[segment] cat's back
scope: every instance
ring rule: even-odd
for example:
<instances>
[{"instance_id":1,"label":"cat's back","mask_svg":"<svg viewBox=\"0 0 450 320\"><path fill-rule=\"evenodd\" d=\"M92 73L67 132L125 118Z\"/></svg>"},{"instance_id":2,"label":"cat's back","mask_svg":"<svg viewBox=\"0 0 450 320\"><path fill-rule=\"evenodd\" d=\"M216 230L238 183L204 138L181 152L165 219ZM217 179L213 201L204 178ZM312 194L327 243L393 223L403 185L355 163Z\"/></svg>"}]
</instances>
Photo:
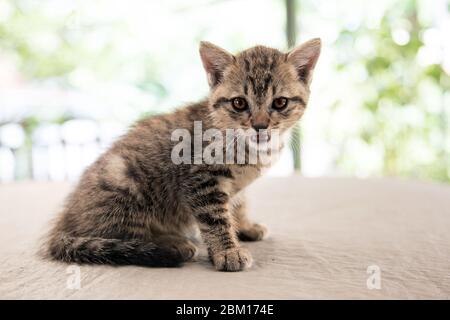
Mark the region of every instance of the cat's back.
<instances>
[{"instance_id":1,"label":"cat's back","mask_svg":"<svg viewBox=\"0 0 450 320\"><path fill-rule=\"evenodd\" d=\"M177 179L186 170L185 166L178 166L173 163L171 156L173 147L179 141L172 141L172 133L176 130L186 130L191 134L194 121L201 121L205 116L204 107L205 101L179 109L174 112L152 116L139 121L125 134L121 137L90 166L85 170L68 202L77 208L80 199L101 200L112 190L128 190L135 195L143 195L149 192L153 193L157 190L163 189L168 190L175 190L178 184ZM75 211L85 211L84 207Z\"/></svg>"},{"instance_id":2,"label":"cat's back","mask_svg":"<svg viewBox=\"0 0 450 320\"><path fill-rule=\"evenodd\" d=\"M179 141L172 141L172 134L178 130L187 130L189 134L193 134L194 122L199 121L206 124L207 120L207 102L203 101L198 103L188 105L169 113L154 115L146 118L139 121L129 130L127 134L117 141L112 150L116 151L121 148L130 148L142 152L160 154L165 151L171 151L173 145Z\"/></svg>"}]
</instances>

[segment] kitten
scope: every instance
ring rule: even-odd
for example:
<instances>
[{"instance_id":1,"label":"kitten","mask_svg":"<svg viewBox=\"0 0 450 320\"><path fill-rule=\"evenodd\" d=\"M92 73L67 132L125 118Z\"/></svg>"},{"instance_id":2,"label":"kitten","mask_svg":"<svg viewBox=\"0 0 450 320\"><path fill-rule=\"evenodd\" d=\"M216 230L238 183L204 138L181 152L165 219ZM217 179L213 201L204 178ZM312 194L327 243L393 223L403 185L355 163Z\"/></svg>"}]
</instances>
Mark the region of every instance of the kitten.
<instances>
[{"instance_id":1,"label":"kitten","mask_svg":"<svg viewBox=\"0 0 450 320\"><path fill-rule=\"evenodd\" d=\"M284 135L301 117L306 107L313 70L319 57L321 45L320 39L313 39L287 53L262 46L253 47L234 56L211 43L201 42L200 55L207 74L210 90L208 99L178 110L171 114L154 116L139 122L85 171L76 187L67 200L63 212L58 216L54 227L50 234L46 248L51 258L68 262L124 265L129 264L151 266L174 267L192 259L196 255L197 247L186 235L190 227L198 226L212 262L217 270L238 271L249 267L253 261L250 253L237 241L255 241L263 239L267 232L264 226L249 221L246 215L244 192L245 187L260 175L265 166L261 163L193 164L185 163L175 164L172 158L173 149L178 142L172 139L173 131L181 129L194 135L194 122L201 121L203 132L214 127L222 132L228 129L267 129L253 135L245 148L246 156L251 148L258 148L270 139L270 132L277 129Z\"/></svg>"}]
</instances>

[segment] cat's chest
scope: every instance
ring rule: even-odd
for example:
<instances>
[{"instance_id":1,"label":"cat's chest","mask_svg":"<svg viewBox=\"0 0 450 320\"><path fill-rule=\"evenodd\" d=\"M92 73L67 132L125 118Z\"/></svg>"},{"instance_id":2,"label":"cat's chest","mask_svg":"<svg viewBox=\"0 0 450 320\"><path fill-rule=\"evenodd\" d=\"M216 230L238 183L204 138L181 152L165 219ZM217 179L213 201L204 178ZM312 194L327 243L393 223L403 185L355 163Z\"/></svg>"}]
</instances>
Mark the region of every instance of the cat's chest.
<instances>
[{"instance_id":1,"label":"cat's chest","mask_svg":"<svg viewBox=\"0 0 450 320\"><path fill-rule=\"evenodd\" d=\"M266 162L255 165L235 165L231 166L231 170L233 178L231 183L232 187L232 193L236 194L247 186L259 177L271 167L279 158L280 153L282 145L278 151L272 151L272 155L268 157Z\"/></svg>"},{"instance_id":2,"label":"cat's chest","mask_svg":"<svg viewBox=\"0 0 450 320\"><path fill-rule=\"evenodd\" d=\"M261 175L261 168L257 166L235 166L231 169L233 178L231 182L232 188L233 193L237 193L246 187Z\"/></svg>"}]
</instances>

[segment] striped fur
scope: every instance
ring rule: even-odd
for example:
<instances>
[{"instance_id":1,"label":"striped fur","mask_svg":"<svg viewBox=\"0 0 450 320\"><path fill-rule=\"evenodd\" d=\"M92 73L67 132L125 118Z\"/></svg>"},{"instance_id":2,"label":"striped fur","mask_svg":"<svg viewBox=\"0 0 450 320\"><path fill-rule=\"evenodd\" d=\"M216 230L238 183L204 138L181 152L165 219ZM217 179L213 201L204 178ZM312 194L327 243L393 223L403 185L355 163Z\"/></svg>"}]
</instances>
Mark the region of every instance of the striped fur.
<instances>
[{"instance_id":1,"label":"striped fur","mask_svg":"<svg viewBox=\"0 0 450 320\"><path fill-rule=\"evenodd\" d=\"M64 262L175 267L194 258L198 249L187 235L190 229L199 229L213 263L218 270L231 271L243 270L251 265L252 259L250 253L240 245L239 240L250 241L261 240L268 231L263 226L251 222L246 218L244 188L260 175L265 166L261 164L174 164L171 160L171 152L176 142L171 141L172 130L184 128L193 134L194 121L202 121L204 131L213 127L221 130L241 128L245 130L251 127L255 118L266 119L270 128L276 128L286 132L301 116L308 100L310 76L315 62L307 59L317 60L319 45L316 40L287 54L265 47L255 47L234 56L213 45L205 43L201 44L201 54L211 88L210 96L206 100L184 107L170 114L156 116L140 121L85 171L77 185L66 201L65 207L56 220L46 246L48 256ZM249 110L238 113L232 110L231 101L234 96L242 96L248 101ZM285 110L275 111L271 109L272 100L279 95L287 97L290 103ZM302 57L302 52L308 53L307 58ZM311 58L311 50L317 54Z\"/></svg>"}]
</instances>

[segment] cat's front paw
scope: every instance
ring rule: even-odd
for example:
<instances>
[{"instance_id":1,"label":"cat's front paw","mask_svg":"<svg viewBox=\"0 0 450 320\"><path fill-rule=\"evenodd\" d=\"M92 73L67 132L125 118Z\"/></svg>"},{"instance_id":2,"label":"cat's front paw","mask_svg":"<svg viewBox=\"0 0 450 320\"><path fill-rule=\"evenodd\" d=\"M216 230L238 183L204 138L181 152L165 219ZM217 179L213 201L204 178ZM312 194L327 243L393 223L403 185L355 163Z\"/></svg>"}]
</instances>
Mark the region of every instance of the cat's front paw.
<instances>
[{"instance_id":1,"label":"cat's front paw","mask_svg":"<svg viewBox=\"0 0 450 320\"><path fill-rule=\"evenodd\" d=\"M264 226L259 224L254 223L248 227L242 229L238 231L238 236L241 241L259 241L265 238L268 233L268 229Z\"/></svg>"},{"instance_id":2,"label":"cat's front paw","mask_svg":"<svg viewBox=\"0 0 450 320\"><path fill-rule=\"evenodd\" d=\"M243 248L231 248L233 249L228 249L217 253L212 256L212 260L217 270L222 271L231 271L231 272L244 270L250 267L252 263L252 259L251 255L247 249Z\"/></svg>"}]
</instances>

